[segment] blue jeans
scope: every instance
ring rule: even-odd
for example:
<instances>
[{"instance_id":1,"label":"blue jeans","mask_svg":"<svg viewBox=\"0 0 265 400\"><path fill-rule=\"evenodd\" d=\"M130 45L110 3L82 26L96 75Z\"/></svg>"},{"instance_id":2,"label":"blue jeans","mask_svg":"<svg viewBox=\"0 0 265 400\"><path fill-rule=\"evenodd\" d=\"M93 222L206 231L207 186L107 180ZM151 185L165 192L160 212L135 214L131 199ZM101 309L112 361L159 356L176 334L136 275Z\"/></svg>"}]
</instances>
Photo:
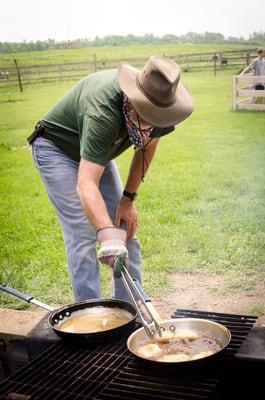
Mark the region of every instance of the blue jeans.
<instances>
[{"instance_id":1,"label":"blue jeans","mask_svg":"<svg viewBox=\"0 0 265 400\"><path fill-rule=\"evenodd\" d=\"M68 270L72 286L74 297L76 301L101 297L99 268L96 250L96 246L97 242L95 229L92 227L85 214L76 191L77 179L79 163L74 160L57 147L53 142L42 137L37 137L32 145L32 154L34 162L37 168L61 223L68 262ZM122 185L118 170L113 160L106 167L99 184L99 189L105 201L110 216L114 221L115 211L122 194ZM140 281L140 246L137 238L128 240L126 244L129 256L129 273ZM121 278L112 278L112 297L130 302L130 300Z\"/></svg>"}]
</instances>

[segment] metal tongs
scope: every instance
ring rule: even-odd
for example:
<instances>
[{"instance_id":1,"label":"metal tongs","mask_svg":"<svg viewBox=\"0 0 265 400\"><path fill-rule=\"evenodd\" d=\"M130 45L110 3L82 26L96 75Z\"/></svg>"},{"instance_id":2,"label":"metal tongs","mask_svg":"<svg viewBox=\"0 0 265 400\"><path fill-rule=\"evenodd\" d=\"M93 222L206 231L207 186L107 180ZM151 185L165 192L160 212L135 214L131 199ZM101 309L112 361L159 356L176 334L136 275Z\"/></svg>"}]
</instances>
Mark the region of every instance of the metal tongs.
<instances>
[{"instance_id":1,"label":"metal tongs","mask_svg":"<svg viewBox=\"0 0 265 400\"><path fill-rule=\"evenodd\" d=\"M126 267L124 266L121 271L121 276L125 287L137 311L139 317L141 321L142 325L146 332L148 336L152 339L157 335L161 338L164 328L159 325L158 320L160 319L159 315L156 311L152 305L152 311L150 305L148 307L145 299L141 292L145 293L144 292L139 283L137 279L131 277ZM151 321L146 321L146 313L149 317ZM141 289L140 291L139 286Z\"/></svg>"}]
</instances>

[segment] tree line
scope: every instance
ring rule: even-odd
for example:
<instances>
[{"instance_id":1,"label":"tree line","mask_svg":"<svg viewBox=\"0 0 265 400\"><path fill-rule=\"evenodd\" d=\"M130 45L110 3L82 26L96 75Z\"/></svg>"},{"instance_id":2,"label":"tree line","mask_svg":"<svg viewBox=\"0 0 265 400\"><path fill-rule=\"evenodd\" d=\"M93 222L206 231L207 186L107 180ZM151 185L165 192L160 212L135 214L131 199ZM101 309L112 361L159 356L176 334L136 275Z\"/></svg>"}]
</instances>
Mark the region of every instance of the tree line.
<instances>
[{"instance_id":1,"label":"tree line","mask_svg":"<svg viewBox=\"0 0 265 400\"><path fill-rule=\"evenodd\" d=\"M178 36L171 34L167 34L160 37L151 34L147 34L140 36L129 34L125 36L115 35L109 35L102 37L97 36L92 40L87 38L81 39L62 41L57 42L56 40L49 38L45 41L41 41L5 42L0 42L0 53L4 53L28 51L36 51L52 49L75 48L95 47L106 46L134 45L155 44L185 44L189 43L194 44L237 44L259 46L264 46L265 42L265 32L254 32L246 39L241 36L237 37L232 36L226 37L222 33L209 32L201 33L189 32L184 35Z\"/></svg>"}]
</instances>

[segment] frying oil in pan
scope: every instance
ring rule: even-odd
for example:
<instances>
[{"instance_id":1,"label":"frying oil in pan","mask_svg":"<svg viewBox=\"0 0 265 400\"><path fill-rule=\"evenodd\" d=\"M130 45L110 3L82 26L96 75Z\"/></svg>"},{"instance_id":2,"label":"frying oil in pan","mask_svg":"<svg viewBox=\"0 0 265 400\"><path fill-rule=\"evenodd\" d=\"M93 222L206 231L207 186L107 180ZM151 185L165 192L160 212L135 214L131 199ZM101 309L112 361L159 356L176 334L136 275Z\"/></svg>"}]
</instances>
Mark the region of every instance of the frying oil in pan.
<instances>
[{"instance_id":1,"label":"frying oil in pan","mask_svg":"<svg viewBox=\"0 0 265 400\"><path fill-rule=\"evenodd\" d=\"M188 331L183 331L176 334L170 332L170 335L164 340L156 341L152 341L147 337L142 340L136 353L141 357L156 361L173 362L188 361L206 357L217 352L222 348L221 342L214 337L187 330Z\"/></svg>"},{"instance_id":2,"label":"frying oil in pan","mask_svg":"<svg viewBox=\"0 0 265 400\"><path fill-rule=\"evenodd\" d=\"M107 308L102 308L102 310L94 308L95 312L91 312L73 316L60 324L59 329L65 332L74 333L94 333L104 331L111 329L116 328L123 325L127 323L131 320L131 315L120 311L111 309L112 310L108 312Z\"/></svg>"}]
</instances>

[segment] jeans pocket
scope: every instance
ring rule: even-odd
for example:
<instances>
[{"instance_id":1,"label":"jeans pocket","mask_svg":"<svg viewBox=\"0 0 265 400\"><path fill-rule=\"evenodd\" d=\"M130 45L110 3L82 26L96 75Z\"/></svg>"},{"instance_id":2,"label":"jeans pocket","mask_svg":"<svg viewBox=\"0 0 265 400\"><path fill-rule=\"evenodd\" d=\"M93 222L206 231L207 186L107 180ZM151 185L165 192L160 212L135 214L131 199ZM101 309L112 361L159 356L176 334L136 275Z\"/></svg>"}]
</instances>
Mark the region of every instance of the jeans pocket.
<instances>
[{"instance_id":1,"label":"jeans pocket","mask_svg":"<svg viewBox=\"0 0 265 400\"><path fill-rule=\"evenodd\" d=\"M43 167L52 167L55 163L55 165L58 164L59 160L66 155L50 140L40 137L39 137L33 142L32 147L32 152L33 158L35 163L38 168Z\"/></svg>"}]
</instances>

